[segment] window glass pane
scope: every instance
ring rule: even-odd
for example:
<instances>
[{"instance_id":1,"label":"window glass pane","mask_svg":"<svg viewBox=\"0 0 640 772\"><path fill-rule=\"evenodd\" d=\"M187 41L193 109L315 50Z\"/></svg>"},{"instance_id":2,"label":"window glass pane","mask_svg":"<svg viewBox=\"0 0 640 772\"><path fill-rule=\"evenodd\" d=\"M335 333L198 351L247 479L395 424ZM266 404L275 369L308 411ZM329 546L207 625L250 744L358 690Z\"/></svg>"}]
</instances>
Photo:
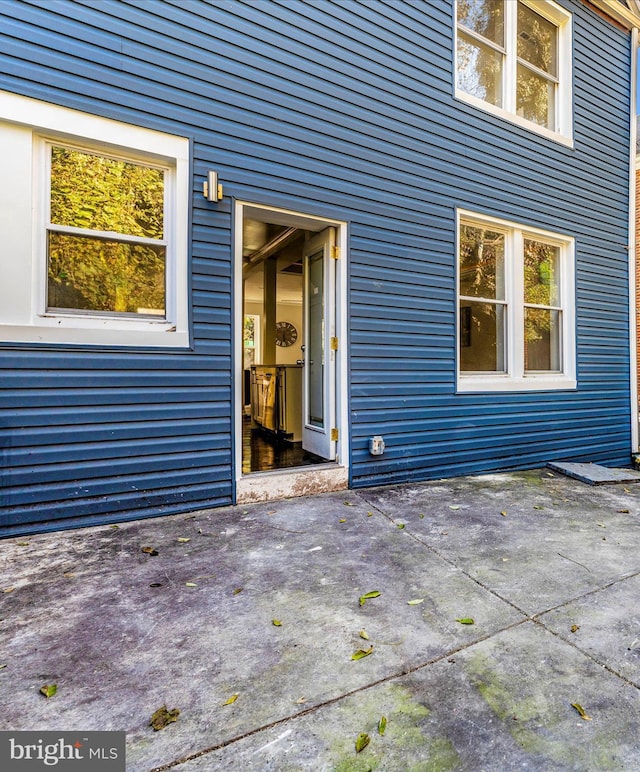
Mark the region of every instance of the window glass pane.
<instances>
[{"instance_id":1,"label":"window glass pane","mask_svg":"<svg viewBox=\"0 0 640 772\"><path fill-rule=\"evenodd\" d=\"M505 372L506 368L505 357L505 336L504 321L505 309L503 305L462 301L460 309L459 331L460 357L460 370L467 372L471 371L482 372Z\"/></svg>"},{"instance_id":2,"label":"window glass pane","mask_svg":"<svg viewBox=\"0 0 640 772\"><path fill-rule=\"evenodd\" d=\"M525 302L539 305L556 306L560 304L559 295L559 247L527 239L524 239L524 296Z\"/></svg>"},{"instance_id":3,"label":"window glass pane","mask_svg":"<svg viewBox=\"0 0 640 772\"><path fill-rule=\"evenodd\" d=\"M535 73L523 65L518 64L517 71L517 83L516 110L517 114L535 123L555 131L555 83Z\"/></svg>"},{"instance_id":4,"label":"window glass pane","mask_svg":"<svg viewBox=\"0 0 640 772\"><path fill-rule=\"evenodd\" d=\"M116 160L67 148L54 146L51 150L51 222L56 224L159 239L163 239L164 193L164 171L128 162Z\"/></svg>"},{"instance_id":5,"label":"window glass pane","mask_svg":"<svg viewBox=\"0 0 640 772\"><path fill-rule=\"evenodd\" d=\"M490 299L504 300L504 260L505 238L504 234L475 226L462 225L460 229L460 239L459 294L464 296L479 297Z\"/></svg>"},{"instance_id":6,"label":"window glass pane","mask_svg":"<svg viewBox=\"0 0 640 772\"><path fill-rule=\"evenodd\" d=\"M458 0L457 9L457 19L459 23L499 45L503 46L504 40L504 5L502 0Z\"/></svg>"},{"instance_id":7,"label":"window glass pane","mask_svg":"<svg viewBox=\"0 0 640 772\"><path fill-rule=\"evenodd\" d=\"M317 427L324 427L324 355L324 335L325 331L324 322L325 317L324 308L325 281L324 270L324 254L321 250L307 258L307 271L308 323L307 348L305 354L306 367L308 375L305 381L308 388L308 414L305 420L310 424Z\"/></svg>"},{"instance_id":8,"label":"window glass pane","mask_svg":"<svg viewBox=\"0 0 640 772\"><path fill-rule=\"evenodd\" d=\"M534 308L525 308L524 353L525 360L524 365L525 371L561 371L561 344L560 323L561 315L559 311Z\"/></svg>"},{"instance_id":9,"label":"window glass pane","mask_svg":"<svg viewBox=\"0 0 640 772\"><path fill-rule=\"evenodd\" d=\"M161 247L123 243L56 233L48 233L48 308L71 309L91 311L130 313L165 316L165 248Z\"/></svg>"},{"instance_id":10,"label":"window glass pane","mask_svg":"<svg viewBox=\"0 0 640 772\"><path fill-rule=\"evenodd\" d=\"M558 30L556 25L545 19L523 3L519 2L518 7L517 30L517 55L538 68L552 75L557 77L557 42Z\"/></svg>"},{"instance_id":11,"label":"window glass pane","mask_svg":"<svg viewBox=\"0 0 640 772\"><path fill-rule=\"evenodd\" d=\"M503 55L485 45L481 44L462 34L459 34L457 48L457 84L459 89L478 98L497 106L502 106L502 69Z\"/></svg>"}]
</instances>

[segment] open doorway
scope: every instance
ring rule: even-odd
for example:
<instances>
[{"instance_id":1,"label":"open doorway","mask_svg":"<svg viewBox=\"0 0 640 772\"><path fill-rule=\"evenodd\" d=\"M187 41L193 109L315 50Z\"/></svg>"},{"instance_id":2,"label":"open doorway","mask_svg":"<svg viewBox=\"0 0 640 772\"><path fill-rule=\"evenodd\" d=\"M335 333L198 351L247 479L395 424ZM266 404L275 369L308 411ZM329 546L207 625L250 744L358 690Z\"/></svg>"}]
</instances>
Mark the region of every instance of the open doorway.
<instances>
[{"instance_id":1,"label":"open doorway","mask_svg":"<svg viewBox=\"0 0 640 772\"><path fill-rule=\"evenodd\" d=\"M339 329L341 310L339 264L341 229L340 224L299 214L245 204L239 205L238 234L241 239L241 286L237 295L241 308L241 394L239 406L242 442L239 460L243 476L254 473L311 467L340 462L341 396L339 392Z\"/></svg>"}]
</instances>

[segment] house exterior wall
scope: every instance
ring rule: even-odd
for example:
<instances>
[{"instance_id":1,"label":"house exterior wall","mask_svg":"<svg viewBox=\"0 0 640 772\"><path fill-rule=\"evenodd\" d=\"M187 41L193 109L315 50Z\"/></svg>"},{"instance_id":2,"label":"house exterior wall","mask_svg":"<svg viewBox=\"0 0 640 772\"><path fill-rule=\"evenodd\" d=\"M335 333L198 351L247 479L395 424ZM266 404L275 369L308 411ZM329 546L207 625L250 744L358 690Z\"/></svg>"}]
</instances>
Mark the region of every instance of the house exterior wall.
<instances>
[{"instance_id":1,"label":"house exterior wall","mask_svg":"<svg viewBox=\"0 0 640 772\"><path fill-rule=\"evenodd\" d=\"M0 347L2 526L10 533L28 523L44 528L184 511L233 502L232 411L233 200L247 201L348 222L350 455L352 487L537 466L558 458L627 465L630 455L628 261L628 189L630 37L579 2L560 1L573 15L574 147L558 143L454 99L453 2L388 4L381 2L226 2L111 0L0 3L0 89L191 139L192 150L190 290L192 347L174 351L7 343ZM578 387L567 391L461 394L456 389L456 212L457 207L575 237ZM213 206L202 198L201 182L210 168L219 171L225 196ZM384 435L386 452L375 460L368 452L369 436Z\"/></svg>"}]
</instances>

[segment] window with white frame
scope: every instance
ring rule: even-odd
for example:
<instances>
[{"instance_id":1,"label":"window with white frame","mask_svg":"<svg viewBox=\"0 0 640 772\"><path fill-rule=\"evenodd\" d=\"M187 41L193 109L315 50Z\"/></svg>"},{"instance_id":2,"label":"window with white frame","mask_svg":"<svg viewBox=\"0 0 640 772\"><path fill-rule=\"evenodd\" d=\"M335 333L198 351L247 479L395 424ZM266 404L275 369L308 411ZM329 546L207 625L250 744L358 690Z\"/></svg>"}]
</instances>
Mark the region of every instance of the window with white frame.
<instances>
[{"instance_id":1,"label":"window with white frame","mask_svg":"<svg viewBox=\"0 0 640 772\"><path fill-rule=\"evenodd\" d=\"M179 347L188 346L187 277L187 245L189 178L189 140L152 131L0 91L0 138L7 160L6 173L0 183L0 236L7 249L0 250L0 268L7 281L0 286L0 341Z\"/></svg>"},{"instance_id":2,"label":"window with white frame","mask_svg":"<svg viewBox=\"0 0 640 772\"><path fill-rule=\"evenodd\" d=\"M572 134L571 89L571 15L552 0L457 0L456 69L456 96L475 105L558 140L570 143Z\"/></svg>"},{"instance_id":3,"label":"window with white frame","mask_svg":"<svg viewBox=\"0 0 640 772\"><path fill-rule=\"evenodd\" d=\"M573 240L568 237L466 212L459 212L458 243L458 391L567 389L576 387L575 360Z\"/></svg>"}]
</instances>

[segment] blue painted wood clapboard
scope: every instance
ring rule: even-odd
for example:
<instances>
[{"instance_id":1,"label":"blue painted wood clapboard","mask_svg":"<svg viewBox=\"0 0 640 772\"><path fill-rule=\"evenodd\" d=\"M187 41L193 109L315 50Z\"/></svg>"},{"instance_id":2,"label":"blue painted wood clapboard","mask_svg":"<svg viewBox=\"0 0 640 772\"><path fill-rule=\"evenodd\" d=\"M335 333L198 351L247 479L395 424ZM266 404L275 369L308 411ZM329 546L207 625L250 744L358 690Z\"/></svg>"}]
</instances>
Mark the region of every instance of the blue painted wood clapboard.
<instances>
[{"instance_id":1,"label":"blue painted wood clapboard","mask_svg":"<svg viewBox=\"0 0 640 772\"><path fill-rule=\"evenodd\" d=\"M560 0L573 15L574 148L567 147L453 99L453 1L293 0L204 2L199 0L9 0L0 4L0 89L193 139L190 305L194 346L188 351L91 349L90 354L61 346L0 345L0 524L10 533L30 522L41 528L181 511L232 502L232 199L237 198L346 221L349 225L349 368L351 484L355 487L537 465L559 458L627 464L630 452L628 261L628 169L631 38L576 0ZM455 207L460 207L569 235L576 238L578 390L562 392L457 395L455 375ZM201 199L200 182L209 167L219 170L226 197L214 210ZM368 437L383 434L386 452L377 460L368 454Z\"/></svg>"}]
</instances>

